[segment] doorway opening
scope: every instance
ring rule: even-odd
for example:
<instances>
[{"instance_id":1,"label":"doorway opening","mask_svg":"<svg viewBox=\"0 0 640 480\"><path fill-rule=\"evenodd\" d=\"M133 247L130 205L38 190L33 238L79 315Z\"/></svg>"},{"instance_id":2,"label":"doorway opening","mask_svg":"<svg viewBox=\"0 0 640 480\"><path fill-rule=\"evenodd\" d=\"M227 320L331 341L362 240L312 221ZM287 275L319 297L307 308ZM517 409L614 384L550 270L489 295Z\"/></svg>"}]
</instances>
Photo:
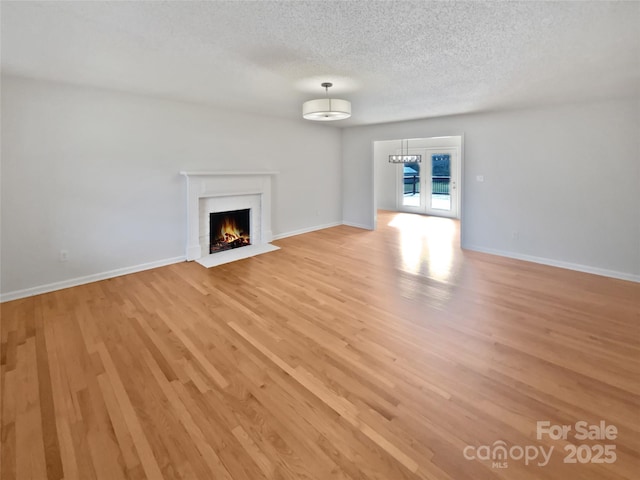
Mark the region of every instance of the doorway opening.
<instances>
[{"instance_id":1,"label":"doorway opening","mask_svg":"<svg viewBox=\"0 0 640 480\"><path fill-rule=\"evenodd\" d=\"M416 213L460 219L462 168L462 136L457 136L410 139L409 154L420 156L418 161L405 163L392 163L388 161L389 155L396 155L400 150L401 140L380 141L374 142L375 185L376 209Z\"/></svg>"},{"instance_id":2,"label":"doorway opening","mask_svg":"<svg viewBox=\"0 0 640 480\"><path fill-rule=\"evenodd\" d=\"M409 139L410 148L408 154L419 156L418 161L397 164L389 162L389 155L397 155L400 149L401 139L373 142L374 180L374 226L377 226L378 220L386 221L390 212L398 212L400 216L393 215L393 218L410 220L411 216L403 216L402 213L411 213L423 215L423 222L417 217L405 226L411 230L416 230L415 225L428 225L428 249L430 256L429 264L434 268L440 263L433 259L437 256L444 258L443 251L459 249L463 238L462 177L464 154L463 135L416 138ZM431 271L430 277L443 276L442 272ZM407 233L402 236L407 242L415 237ZM450 265L445 268L442 264L442 270L450 270ZM439 250L434 245L443 246ZM403 242L403 252L406 246Z\"/></svg>"}]
</instances>

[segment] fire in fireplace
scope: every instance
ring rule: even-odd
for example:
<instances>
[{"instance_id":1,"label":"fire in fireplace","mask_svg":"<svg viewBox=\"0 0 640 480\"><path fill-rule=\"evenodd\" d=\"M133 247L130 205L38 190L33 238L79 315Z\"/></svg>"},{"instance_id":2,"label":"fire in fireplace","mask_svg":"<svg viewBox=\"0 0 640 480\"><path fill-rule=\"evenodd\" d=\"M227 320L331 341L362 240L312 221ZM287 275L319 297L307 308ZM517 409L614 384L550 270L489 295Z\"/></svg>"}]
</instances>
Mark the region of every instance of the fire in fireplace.
<instances>
[{"instance_id":1,"label":"fire in fireplace","mask_svg":"<svg viewBox=\"0 0 640 480\"><path fill-rule=\"evenodd\" d=\"M210 253L214 253L222 251L250 245L250 209L243 209L231 211L210 213Z\"/></svg>"}]
</instances>

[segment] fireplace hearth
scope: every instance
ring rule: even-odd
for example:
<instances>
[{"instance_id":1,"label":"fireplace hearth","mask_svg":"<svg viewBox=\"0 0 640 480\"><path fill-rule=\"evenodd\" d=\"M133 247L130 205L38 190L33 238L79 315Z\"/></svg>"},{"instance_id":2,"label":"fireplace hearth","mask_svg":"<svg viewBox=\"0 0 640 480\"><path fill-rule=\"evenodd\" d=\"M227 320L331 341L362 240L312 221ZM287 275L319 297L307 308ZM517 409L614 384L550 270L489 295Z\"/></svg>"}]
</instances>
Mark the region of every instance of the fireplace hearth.
<instances>
[{"instance_id":1,"label":"fireplace hearth","mask_svg":"<svg viewBox=\"0 0 640 480\"><path fill-rule=\"evenodd\" d=\"M209 214L210 220L210 245L209 252L210 254L251 245L250 230L250 209L237 210L221 212L213 212Z\"/></svg>"}]
</instances>

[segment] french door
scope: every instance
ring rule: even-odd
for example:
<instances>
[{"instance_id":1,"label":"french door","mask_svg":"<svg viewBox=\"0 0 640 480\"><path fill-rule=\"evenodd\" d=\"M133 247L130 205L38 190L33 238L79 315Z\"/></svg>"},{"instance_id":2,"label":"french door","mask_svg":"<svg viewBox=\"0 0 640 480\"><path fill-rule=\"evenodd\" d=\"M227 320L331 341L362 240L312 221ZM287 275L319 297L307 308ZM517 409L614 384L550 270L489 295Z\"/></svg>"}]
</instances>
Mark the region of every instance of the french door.
<instances>
[{"instance_id":1,"label":"french door","mask_svg":"<svg viewBox=\"0 0 640 480\"><path fill-rule=\"evenodd\" d=\"M426 148L419 149L422 156L422 162L398 164L397 198L399 210L424 214L457 218L459 217L459 201L460 165L458 148Z\"/></svg>"}]
</instances>

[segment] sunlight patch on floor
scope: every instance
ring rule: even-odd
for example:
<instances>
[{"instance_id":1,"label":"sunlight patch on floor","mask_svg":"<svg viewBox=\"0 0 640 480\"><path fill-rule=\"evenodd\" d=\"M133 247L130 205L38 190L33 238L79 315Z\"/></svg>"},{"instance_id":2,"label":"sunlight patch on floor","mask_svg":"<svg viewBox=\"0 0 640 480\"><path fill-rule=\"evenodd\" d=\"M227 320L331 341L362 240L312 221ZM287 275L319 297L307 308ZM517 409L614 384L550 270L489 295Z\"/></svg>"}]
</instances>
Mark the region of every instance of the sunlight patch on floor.
<instances>
[{"instance_id":1,"label":"sunlight patch on floor","mask_svg":"<svg viewBox=\"0 0 640 480\"><path fill-rule=\"evenodd\" d=\"M456 232L454 220L443 218L411 214L397 213L388 225L399 230L400 235L402 270L412 274L428 276L438 281L445 282L451 280L454 255L453 251Z\"/></svg>"}]
</instances>

